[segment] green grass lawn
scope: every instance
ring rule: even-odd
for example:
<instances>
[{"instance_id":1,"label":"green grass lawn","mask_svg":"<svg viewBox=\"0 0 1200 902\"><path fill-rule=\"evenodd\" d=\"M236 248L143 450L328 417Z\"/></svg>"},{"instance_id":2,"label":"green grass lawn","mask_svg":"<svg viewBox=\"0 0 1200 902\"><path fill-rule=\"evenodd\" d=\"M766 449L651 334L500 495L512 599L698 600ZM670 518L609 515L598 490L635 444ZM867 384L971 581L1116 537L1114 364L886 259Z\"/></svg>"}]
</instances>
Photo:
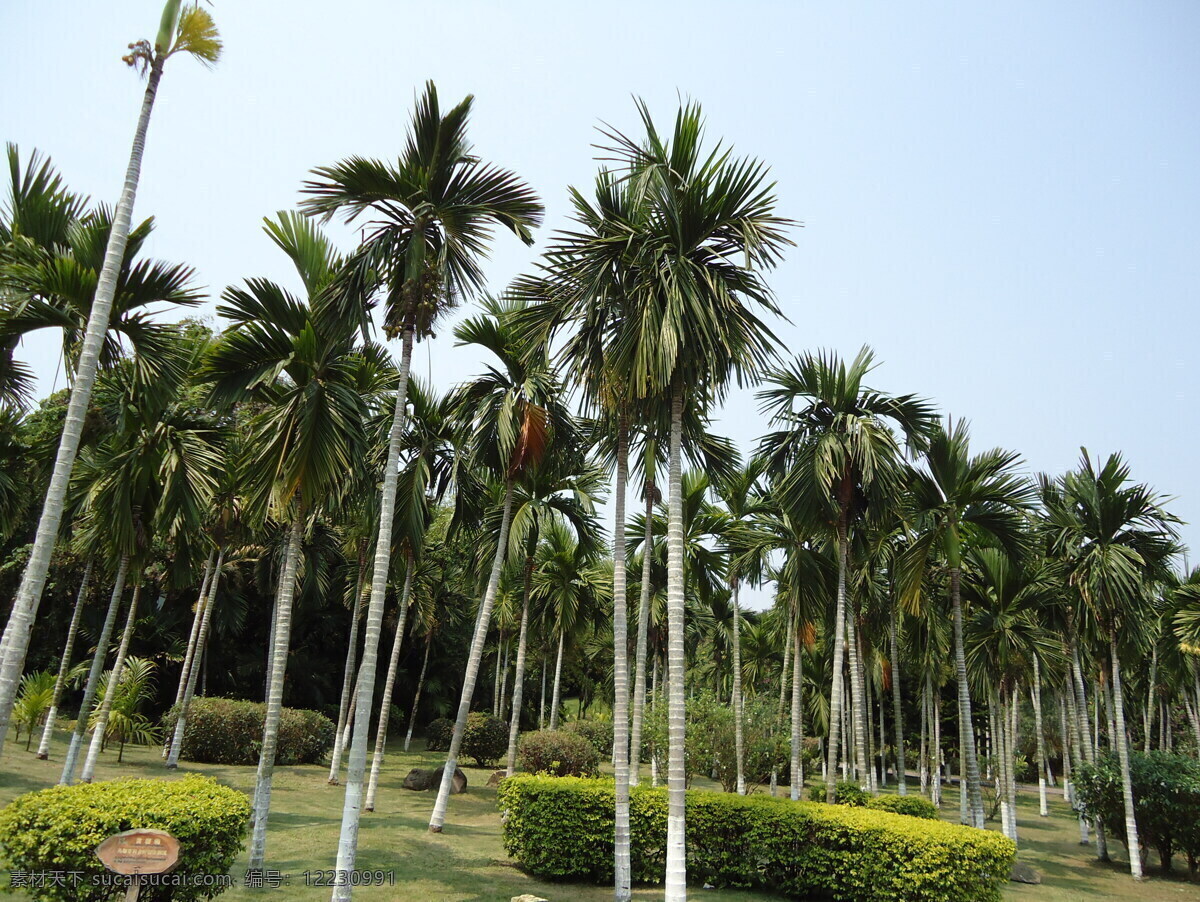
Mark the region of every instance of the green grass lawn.
<instances>
[{"instance_id":1,"label":"green grass lawn","mask_svg":"<svg viewBox=\"0 0 1200 902\"><path fill-rule=\"evenodd\" d=\"M382 776L376 812L363 816L359 847L358 868L395 871L396 886L358 888L355 899L413 902L507 902L514 894L535 893L556 902L594 902L611 899L611 888L547 883L525 876L509 861L502 847L495 789L483 786L492 771L468 768L469 793L452 798L444 834L430 835L426 827L435 794L401 790L402 779L412 767L435 767L442 762L438 754L415 751L405 755L396 744L390 748ZM1025 798L1021 810L1022 858L1043 874L1042 886L1010 885L1005 898L1054 902L1070 900L1200 900L1200 888L1179 877L1167 881L1155 875L1140 886L1133 883L1121 861L1105 865L1095 861L1090 848L1078 846L1078 831L1069 808L1056 800L1049 819L1038 818L1035 799ZM292 876L287 890L253 890L237 887L218 897L232 901L266 898L328 900L329 889L304 886L303 872L333 867L343 798L342 788L326 785L327 768L307 766L276 768L267 851L269 867ZM52 784L59 775L65 743L61 734L53 745L50 762L39 761L19 743L9 742L0 765L0 805L21 793ZM156 750L126 748L124 764L117 766L115 751L104 754L96 778L168 776ZM249 794L253 788L254 768L184 764L176 773L199 772ZM695 890L696 898L716 902L757 902L778 897L746 891ZM637 899L661 898L661 888L636 890ZM232 871L240 877L247 863L243 856ZM1123 848L1112 842L1114 858L1120 858ZM947 819L956 819L957 811L946 806ZM958 802L953 790L947 794L947 803Z\"/></svg>"}]
</instances>

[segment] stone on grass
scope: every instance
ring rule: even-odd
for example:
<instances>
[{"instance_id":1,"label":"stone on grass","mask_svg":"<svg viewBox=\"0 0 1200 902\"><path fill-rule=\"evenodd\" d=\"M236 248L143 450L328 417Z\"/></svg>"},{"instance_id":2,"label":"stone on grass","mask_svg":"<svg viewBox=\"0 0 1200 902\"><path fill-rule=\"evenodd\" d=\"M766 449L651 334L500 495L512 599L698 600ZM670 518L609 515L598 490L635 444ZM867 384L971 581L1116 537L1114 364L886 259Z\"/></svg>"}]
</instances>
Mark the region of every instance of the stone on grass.
<instances>
[{"instance_id":1,"label":"stone on grass","mask_svg":"<svg viewBox=\"0 0 1200 902\"><path fill-rule=\"evenodd\" d=\"M523 894L521 895L512 897L511 902L548 902L550 901L541 897L530 894Z\"/></svg>"},{"instance_id":2,"label":"stone on grass","mask_svg":"<svg viewBox=\"0 0 1200 902\"><path fill-rule=\"evenodd\" d=\"M405 789L416 791L426 791L439 788L444 771L444 765L432 771L417 769L411 770L404 780L402 786ZM466 792L467 784L467 777L460 768L456 768L452 779L451 794L460 794Z\"/></svg>"},{"instance_id":3,"label":"stone on grass","mask_svg":"<svg viewBox=\"0 0 1200 902\"><path fill-rule=\"evenodd\" d=\"M506 778L506 770L496 770L489 778L486 784L489 787L498 786L502 780Z\"/></svg>"},{"instance_id":4,"label":"stone on grass","mask_svg":"<svg viewBox=\"0 0 1200 902\"><path fill-rule=\"evenodd\" d=\"M1035 869L1024 863L1019 861L1014 861L1010 878L1011 881L1020 883L1037 885L1042 883L1041 875Z\"/></svg>"}]
</instances>

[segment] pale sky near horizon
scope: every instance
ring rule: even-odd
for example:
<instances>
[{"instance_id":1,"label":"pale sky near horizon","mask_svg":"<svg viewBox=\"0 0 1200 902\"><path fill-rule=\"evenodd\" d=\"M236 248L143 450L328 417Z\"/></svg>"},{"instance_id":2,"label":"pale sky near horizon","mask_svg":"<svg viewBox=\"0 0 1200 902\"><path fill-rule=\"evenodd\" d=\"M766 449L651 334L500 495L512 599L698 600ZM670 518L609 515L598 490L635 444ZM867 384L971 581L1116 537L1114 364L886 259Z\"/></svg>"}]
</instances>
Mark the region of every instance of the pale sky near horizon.
<instances>
[{"instance_id":1,"label":"pale sky near horizon","mask_svg":"<svg viewBox=\"0 0 1200 902\"><path fill-rule=\"evenodd\" d=\"M659 122L667 124L681 95L702 102L710 133L767 162L778 182L779 211L805 225L772 282L790 322L778 324L787 352L830 347L848 358L867 342L882 362L870 381L882 390L925 394L945 412L970 419L977 448L1003 445L1023 453L1029 472L1059 472L1077 463L1081 445L1098 454L1125 451L1136 478L1175 498L1170 508L1186 521L1200 522L1200 476L1189 457L1197 436L1190 406L1200 395L1194 355L1200 270L1200 5L1188 2L1112 3L634 3L447 2L419 5L350 0L331 5L300 0L286 4L216 2L212 9L227 48L215 71L183 58L169 62L152 121L135 218L157 217L150 255L193 265L213 296L243 277L261 275L296 284L285 259L261 232L261 217L295 205L308 170L352 154L392 157L401 147L414 94L431 77L446 104L476 95L471 134L478 155L516 171L542 193L548 219L531 251L506 233L497 236L487 272L494 290L530 266L551 230L567 225L567 185L590 186L600 121L636 133L632 94L645 97ZM8 0L0 8L0 138L48 153L73 188L112 203L119 190L143 88L119 60L129 42L154 35L160 0L97 3ZM443 389L477 371L479 357L452 344L450 321L413 363ZM733 393L716 426L747 451L766 427L750 392ZM57 344L47 336L23 347L48 391L57 365ZM1183 539L1195 546L1200 527L1184 526ZM353 235L333 229L345 247Z\"/></svg>"}]
</instances>

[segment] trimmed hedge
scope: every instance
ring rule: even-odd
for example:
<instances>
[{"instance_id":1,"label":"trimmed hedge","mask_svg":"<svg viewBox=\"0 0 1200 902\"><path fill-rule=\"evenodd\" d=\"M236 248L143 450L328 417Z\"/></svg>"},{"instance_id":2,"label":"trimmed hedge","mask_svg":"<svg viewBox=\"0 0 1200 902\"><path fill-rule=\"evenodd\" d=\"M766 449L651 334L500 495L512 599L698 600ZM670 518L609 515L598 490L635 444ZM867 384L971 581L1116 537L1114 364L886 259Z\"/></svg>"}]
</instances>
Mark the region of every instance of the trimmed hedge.
<instances>
[{"instance_id":1,"label":"trimmed hedge","mask_svg":"<svg viewBox=\"0 0 1200 902\"><path fill-rule=\"evenodd\" d=\"M835 795L835 804L846 806L888 811L899 814L930 820L938 820L937 808L929 801L919 796L898 796L886 795L874 796L851 781L840 781L836 784ZM825 802L825 788L823 784L809 788L809 800L816 802Z\"/></svg>"},{"instance_id":2,"label":"trimmed hedge","mask_svg":"<svg viewBox=\"0 0 1200 902\"><path fill-rule=\"evenodd\" d=\"M838 781L835 786L835 804L857 807L866 807L872 796L868 791L864 790L856 783L852 781ZM826 788L823 783L809 788L809 801L824 802L826 797Z\"/></svg>"},{"instance_id":3,"label":"trimmed hedge","mask_svg":"<svg viewBox=\"0 0 1200 902\"><path fill-rule=\"evenodd\" d=\"M477 766L492 767L507 753L509 728L504 720L482 712L472 712L468 716L461 747L461 754L475 759Z\"/></svg>"},{"instance_id":4,"label":"trimmed hedge","mask_svg":"<svg viewBox=\"0 0 1200 902\"><path fill-rule=\"evenodd\" d=\"M572 732L546 730L527 733L521 736L517 760L521 769L530 773L544 773L556 776L595 776L599 775L600 753L597 748L582 735Z\"/></svg>"},{"instance_id":5,"label":"trimmed hedge","mask_svg":"<svg viewBox=\"0 0 1200 902\"><path fill-rule=\"evenodd\" d=\"M180 754L183 759L197 762L232 765L256 765L260 756L265 710L265 703L213 697L194 698L190 706ZM320 763L333 746L335 726L330 719L316 711L286 708L281 709L276 764L283 766ZM174 729L177 712L173 709L164 716L163 722L168 734Z\"/></svg>"},{"instance_id":6,"label":"trimmed hedge","mask_svg":"<svg viewBox=\"0 0 1200 902\"><path fill-rule=\"evenodd\" d=\"M1016 846L1003 835L936 821L917 820L890 812L703 791L687 792L687 866L690 881L724 887L757 888L799 898L822 898L868 902L996 902L1009 878ZM546 879L606 881L612 880L614 788L612 781L517 775L501 783L499 793L505 848L524 870ZM665 871L667 802L666 790L638 787L631 789L632 879L640 883L661 883Z\"/></svg>"},{"instance_id":7,"label":"trimmed hedge","mask_svg":"<svg viewBox=\"0 0 1200 902\"><path fill-rule=\"evenodd\" d=\"M109 873L93 852L97 845L113 834L137 828L166 830L180 841L180 864L173 874L202 877L227 874L240 852L251 812L248 797L207 777L190 775L180 779L125 779L70 786L57 786L19 796L0 812L0 860L6 868L28 872L81 872L79 885L47 886L26 889L36 902L98 902L113 898L117 891L112 884L92 886L92 878ZM139 898L148 902L184 902L211 898L226 889L220 885L144 886Z\"/></svg>"}]
</instances>

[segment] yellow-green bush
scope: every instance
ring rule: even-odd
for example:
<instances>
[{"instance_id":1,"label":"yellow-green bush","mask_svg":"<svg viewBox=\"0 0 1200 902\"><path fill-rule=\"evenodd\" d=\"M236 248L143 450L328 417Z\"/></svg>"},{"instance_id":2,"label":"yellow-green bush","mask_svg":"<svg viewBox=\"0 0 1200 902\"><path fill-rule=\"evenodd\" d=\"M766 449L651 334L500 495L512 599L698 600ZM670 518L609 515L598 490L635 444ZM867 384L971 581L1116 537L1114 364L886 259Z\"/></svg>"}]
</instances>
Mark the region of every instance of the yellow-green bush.
<instances>
[{"instance_id":1,"label":"yellow-green bush","mask_svg":"<svg viewBox=\"0 0 1200 902\"><path fill-rule=\"evenodd\" d=\"M93 885L93 880L109 873L94 853L95 847L111 835L132 829L156 829L168 832L180 841L180 864L173 874L173 881L186 885L144 887L139 898L148 902L184 902L211 898L225 889L203 878L227 874L241 848L251 810L246 796L207 777L192 775L176 780L130 778L71 786L57 786L19 796L0 812L0 864L15 872L78 872L82 879L59 886L34 887L27 891L38 902L99 902L119 896L123 889L109 885ZM201 877L201 885L188 885L192 876Z\"/></svg>"},{"instance_id":2,"label":"yellow-green bush","mask_svg":"<svg viewBox=\"0 0 1200 902\"><path fill-rule=\"evenodd\" d=\"M215 697L201 697L192 700L184 730L181 758L196 762L236 765L257 765L260 754L266 707L264 703ZM335 726L327 717L315 711L284 707L281 712L277 744L276 765L318 764L333 746ZM174 708L163 717L168 736L174 730L176 714Z\"/></svg>"},{"instance_id":3,"label":"yellow-green bush","mask_svg":"<svg viewBox=\"0 0 1200 902\"><path fill-rule=\"evenodd\" d=\"M875 810L692 790L687 795L687 862L689 879L697 883L763 889L798 898L823 898L861 902L994 902L1010 874L1016 846L1000 834ZM603 882L612 880L614 788L611 781L518 775L501 783L499 797L506 849L526 871L543 878ZM666 790L637 787L631 791L631 862L634 882L659 883L664 878L667 805Z\"/></svg>"},{"instance_id":4,"label":"yellow-green bush","mask_svg":"<svg viewBox=\"0 0 1200 902\"><path fill-rule=\"evenodd\" d=\"M899 814L930 820L938 819L937 808L929 800L919 796L911 796L881 795L868 798L865 804L866 808L889 811Z\"/></svg>"},{"instance_id":5,"label":"yellow-green bush","mask_svg":"<svg viewBox=\"0 0 1200 902\"><path fill-rule=\"evenodd\" d=\"M574 732L544 730L522 734L520 741L517 760L521 770L532 773L545 773L555 776L595 776L599 774L600 752L585 736Z\"/></svg>"}]
</instances>

